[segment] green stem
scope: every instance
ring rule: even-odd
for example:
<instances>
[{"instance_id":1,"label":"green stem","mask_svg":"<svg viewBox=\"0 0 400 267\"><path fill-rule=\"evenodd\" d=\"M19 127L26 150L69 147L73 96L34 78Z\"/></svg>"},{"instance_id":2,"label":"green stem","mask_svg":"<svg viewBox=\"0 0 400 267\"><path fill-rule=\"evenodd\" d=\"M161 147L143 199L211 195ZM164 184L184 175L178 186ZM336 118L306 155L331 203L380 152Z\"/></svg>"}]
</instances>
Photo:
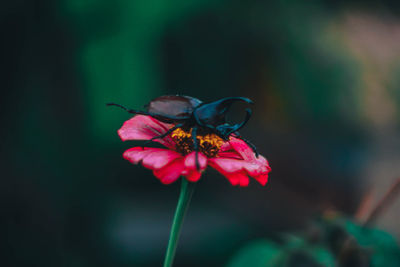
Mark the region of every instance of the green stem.
<instances>
[{"instance_id":1,"label":"green stem","mask_svg":"<svg viewBox=\"0 0 400 267\"><path fill-rule=\"evenodd\" d=\"M188 182L185 178L181 178L182 182L181 186L181 190L173 221L170 233L170 236L163 267L171 267L173 263L174 258L183 221L189 205L192 196L195 188L195 183Z\"/></svg>"}]
</instances>

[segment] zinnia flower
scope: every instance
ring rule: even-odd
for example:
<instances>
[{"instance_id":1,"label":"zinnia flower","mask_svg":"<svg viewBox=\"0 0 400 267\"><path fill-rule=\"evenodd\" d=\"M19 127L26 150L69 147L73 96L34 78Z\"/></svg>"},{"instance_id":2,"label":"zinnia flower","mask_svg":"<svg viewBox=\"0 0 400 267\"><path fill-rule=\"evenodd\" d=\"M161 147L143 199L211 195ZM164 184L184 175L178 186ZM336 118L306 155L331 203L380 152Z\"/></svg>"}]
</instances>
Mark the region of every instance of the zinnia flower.
<instances>
[{"instance_id":1,"label":"zinnia flower","mask_svg":"<svg viewBox=\"0 0 400 267\"><path fill-rule=\"evenodd\" d=\"M197 137L199 145L198 160L199 166L196 166L196 157L193 148L193 143L190 129L186 129L178 128L169 135L161 139L153 140L160 143L166 148L142 147L134 147L129 149L124 152L123 157L134 164L142 163L144 167L153 170L154 175L164 184L169 184L177 180L180 176L184 176L189 182L195 182L199 180L202 173L208 165L214 168L226 177L232 185L248 186L249 182L249 176L252 177L262 185L267 184L270 168L268 162L264 157L260 155L256 157L252 149L242 140L231 135L228 141L225 141L214 133L198 133ZM123 141L130 140L149 140L165 133L175 125L161 122L149 116L143 115L137 115L124 123L122 127L118 130L118 134Z\"/></svg>"}]
</instances>

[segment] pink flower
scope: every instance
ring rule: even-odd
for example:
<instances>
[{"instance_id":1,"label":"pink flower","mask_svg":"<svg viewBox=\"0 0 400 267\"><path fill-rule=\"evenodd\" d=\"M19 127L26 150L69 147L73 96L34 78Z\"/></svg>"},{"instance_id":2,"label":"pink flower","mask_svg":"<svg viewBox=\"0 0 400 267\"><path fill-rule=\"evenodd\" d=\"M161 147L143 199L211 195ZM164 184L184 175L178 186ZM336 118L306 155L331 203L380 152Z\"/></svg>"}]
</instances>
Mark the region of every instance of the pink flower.
<instances>
[{"instance_id":1,"label":"pink flower","mask_svg":"<svg viewBox=\"0 0 400 267\"><path fill-rule=\"evenodd\" d=\"M164 184L169 184L175 181L181 176L185 176L188 181L195 182L199 180L203 171L206 169L207 165L211 166L222 174L230 181L232 185L248 186L249 182L249 176L252 177L264 186L268 180L268 175L270 168L266 159L260 155L256 157L252 149L242 140L231 135L229 141L225 141L213 133L198 134L199 148L198 156L199 168L196 165L195 153L193 150L193 143L190 130L186 130L178 128L169 135L161 139L155 139L154 141L159 142L167 148L135 147L129 149L124 152L123 157L132 163L137 164L141 162L144 167L153 170L154 175ZM122 127L118 130L118 134L123 141L130 140L149 140L166 132L175 125L161 122L149 116L141 115L137 115L124 123Z\"/></svg>"}]
</instances>

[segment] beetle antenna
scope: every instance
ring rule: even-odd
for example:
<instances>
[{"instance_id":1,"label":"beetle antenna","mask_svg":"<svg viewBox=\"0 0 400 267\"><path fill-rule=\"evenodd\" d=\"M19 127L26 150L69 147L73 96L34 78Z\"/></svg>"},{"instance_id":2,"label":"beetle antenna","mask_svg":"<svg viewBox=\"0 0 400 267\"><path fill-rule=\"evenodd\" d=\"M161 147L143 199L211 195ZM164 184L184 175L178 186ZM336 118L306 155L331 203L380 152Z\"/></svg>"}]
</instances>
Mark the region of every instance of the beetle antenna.
<instances>
[{"instance_id":1,"label":"beetle antenna","mask_svg":"<svg viewBox=\"0 0 400 267\"><path fill-rule=\"evenodd\" d=\"M119 104L113 103L108 103L105 105L110 106L116 106L123 109L129 113L135 114L148 115L152 115L147 112L143 111L130 109L125 107L125 106Z\"/></svg>"}]
</instances>

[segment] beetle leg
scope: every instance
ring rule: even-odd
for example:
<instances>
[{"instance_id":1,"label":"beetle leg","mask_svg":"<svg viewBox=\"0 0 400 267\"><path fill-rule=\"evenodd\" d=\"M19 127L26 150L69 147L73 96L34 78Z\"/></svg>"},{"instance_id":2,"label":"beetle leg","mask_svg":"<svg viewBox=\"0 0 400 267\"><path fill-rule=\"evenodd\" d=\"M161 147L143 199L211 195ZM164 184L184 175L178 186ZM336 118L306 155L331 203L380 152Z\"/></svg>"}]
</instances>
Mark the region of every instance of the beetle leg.
<instances>
[{"instance_id":1,"label":"beetle leg","mask_svg":"<svg viewBox=\"0 0 400 267\"><path fill-rule=\"evenodd\" d=\"M168 130L168 131L161 135L151 138L149 141L152 141L156 139L161 139L167 136L173 132L175 130L183 126L185 124L178 124L174 126Z\"/></svg>"},{"instance_id":2,"label":"beetle leg","mask_svg":"<svg viewBox=\"0 0 400 267\"><path fill-rule=\"evenodd\" d=\"M183 126L185 124L178 124L174 126L164 133L158 136L152 138L146 141L143 145L144 146L148 144L157 139L161 139L167 136L173 132L175 130Z\"/></svg>"},{"instance_id":3,"label":"beetle leg","mask_svg":"<svg viewBox=\"0 0 400 267\"><path fill-rule=\"evenodd\" d=\"M257 150L255 145L253 144L248 140L242 137L239 133L235 133L236 135L235 137L242 140L243 141L252 149L255 154L255 155L258 159L259 154Z\"/></svg>"},{"instance_id":4,"label":"beetle leg","mask_svg":"<svg viewBox=\"0 0 400 267\"><path fill-rule=\"evenodd\" d=\"M144 111L129 109L122 105L114 103L108 103L105 105L110 106L115 106L119 107L123 109L129 113L133 114L137 114L150 116L156 119L165 120L176 120L180 121L185 120L191 118L189 117L177 117L165 115L155 114Z\"/></svg>"},{"instance_id":5,"label":"beetle leg","mask_svg":"<svg viewBox=\"0 0 400 267\"><path fill-rule=\"evenodd\" d=\"M193 147L195 152L195 157L196 167L197 171L200 171L200 166L198 158L198 154L199 146L197 138L197 127L193 127L192 130Z\"/></svg>"}]
</instances>

